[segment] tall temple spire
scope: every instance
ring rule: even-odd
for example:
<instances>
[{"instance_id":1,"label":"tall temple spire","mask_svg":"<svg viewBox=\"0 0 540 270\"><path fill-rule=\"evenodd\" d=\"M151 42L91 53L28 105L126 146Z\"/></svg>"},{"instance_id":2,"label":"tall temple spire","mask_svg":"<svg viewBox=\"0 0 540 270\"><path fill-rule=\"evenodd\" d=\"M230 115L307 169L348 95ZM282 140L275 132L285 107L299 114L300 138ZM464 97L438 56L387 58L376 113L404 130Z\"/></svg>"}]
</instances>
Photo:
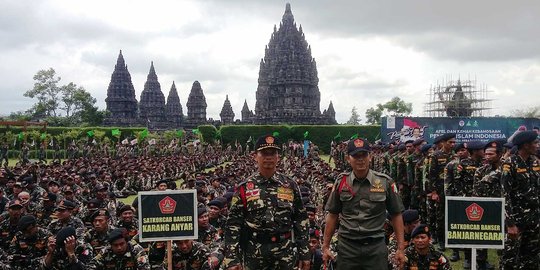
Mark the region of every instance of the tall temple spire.
<instances>
[{"instance_id":1,"label":"tall temple spire","mask_svg":"<svg viewBox=\"0 0 540 270\"><path fill-rule=\"evenodd\" d=\"M294 124L324 124L335 121L321 114L320 107L320 96L316 63L312 55L304 33L296 27L290 5L287 3L283 17L277 32L272 33L263 58L260 63L258 86L256 94L255 117L255 124L277 124L281 123Z\"/></svg>"},{"instance_id":2,"label":"tall temple spire","mask_svg":"<svg viewBox=\"0 0 540 270\"><path fill-rule=\"evenodd\" d=\"M173 82L167 99L166 108L166 118L169 123L170 127L179 128L182 124L183 116L183 112L176 86L174 80Z\"/></svg>"},{"instance_id":3,"label":"tall temple spire","mask_svg":"<svg viewBox=\"0 0 540 270\"><path fill-rule=\"evenodd\" d=\"M107 106L107 110L110 114L104 121L104 125L111 126L132 126L137 124L138 112L138 104L135 95L135 90L121 50L120 50L114 70L111 76L111 80L107 90L107 98L105 99Z\"/></svg>"},{"instance_id":4,"label":"tall temple spire","mask_svg":"<svg viewBox=\"0 0 540 270\"><path fill-rule=\"evenodd\" d=\"M165 98L163 93L162 93L160 84L152 61L149 73L147 77L147 81L145 82L144 89L141 94L140 107L140 117L143 124L151 128L159 128L167 126L165 118Z\"/></svg>"},{"instance_id":5,"label":"tall temple spire","mask_svg":"<svg viewBox=\"0 0 540 270\"><path fill-rule=\"evenodd\" d=\"M241 117L242 117L241 121L244 123L253 123L254 121L254 114L249 108L247 103L247 99L246 98L241 111Z\"/></svg>"},{"instance_id":6,"label":"tall temple spire","mask_svg":"<svg viewBox=\"0 0 540 270\"><path fill-rule=\"evenodd\" d=\"M226 95L226 98L224 103L220 114L221 122L224 124L231 124L234 122L234 118L235 114L234 113L230 102L228 98L228 95Z\"/></svg>"},{"instance_id":7,"label":"tall temple spire","mask_svg":"<svg viewBox=\"0 0 540 270\"><path fill-rule=\"evenodd\" d=\"M188 99L187 104L187 118L185 123L186 127L194 128L198 126L207 122L206 115L206 111L207 105L203 90L199 82L195 81L192 86Z\"/></svg>"}]
</instances>

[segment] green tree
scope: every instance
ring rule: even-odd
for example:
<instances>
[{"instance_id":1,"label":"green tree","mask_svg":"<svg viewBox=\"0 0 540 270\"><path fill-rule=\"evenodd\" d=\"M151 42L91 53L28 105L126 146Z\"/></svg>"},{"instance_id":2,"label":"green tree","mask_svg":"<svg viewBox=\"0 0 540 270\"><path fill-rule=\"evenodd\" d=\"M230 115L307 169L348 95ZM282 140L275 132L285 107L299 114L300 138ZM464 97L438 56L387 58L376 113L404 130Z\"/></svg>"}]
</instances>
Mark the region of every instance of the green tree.
<instances>
[{"instance_id":1,"label":"green tree","mask_svg":"<svg viewBox=\"0 0 540 270\"><path fill-rule=\"evenodd\" d=\"M516 117L535 118L540 118L540 106L534 106L532 107L525 108L523 109L518 109L514 110L511 112L512 116Z\"/></svg>"},{"instance_id":2,"label":"green tree","mask_svg":"<svg viewBox=\"0 0 540 270\"><path fill-rule=\"evenodd\" d=\"M69 118L76 115L76 114L85 109L88 109L89 106L93 106L96 102L96 99L92 97L90 93L86 91L83 87L78 86L72 82L61 87L62 97L62 101L64 105L62 108L65 112L67 117Z\"/></svg>"},{"instance_id":3,"label":"green tree","mask_svg":"<svg viewBox=\"0 0 540 270\"><path fill-rule=\"evenodd\" d=\"M52 67L47 70L39 70L33 78L35 82L33 89L29 90L24 93L24 97L37 98L38 102L30 109L30 111L34 117L42 118L52 116L57 116L57 112L60 102L61 89L57 85L61 78L56 76L56 72Z\"/></svg>"},{"instance_id":4,"label":"green tree","mask_svg":"<svg viewBox=\"0 0 540 270\"><path fill-rule=\"evenodd\" d=\"M357 108L355 107L353 107L351 112L351 116L347 122L346 123L346 124L351 125L359 125L360 123L360 117L357 111Z\"/></svg>"},{"instance_id":5,"label":"green tree","mask_svg":"<svg viewBox=\"0 0 540 270\"><path fill-rule=\"evenodd\" d=\"M366 115L367 123L374 124L380 124L381 118L383 116L403 116L408 115L412 112L413 108L412 107L412 103L408 103L398 97L394 97L389 101L383 104L378 104L374 107L370 108L366 111Z\"/></svg>"}]
</instances>

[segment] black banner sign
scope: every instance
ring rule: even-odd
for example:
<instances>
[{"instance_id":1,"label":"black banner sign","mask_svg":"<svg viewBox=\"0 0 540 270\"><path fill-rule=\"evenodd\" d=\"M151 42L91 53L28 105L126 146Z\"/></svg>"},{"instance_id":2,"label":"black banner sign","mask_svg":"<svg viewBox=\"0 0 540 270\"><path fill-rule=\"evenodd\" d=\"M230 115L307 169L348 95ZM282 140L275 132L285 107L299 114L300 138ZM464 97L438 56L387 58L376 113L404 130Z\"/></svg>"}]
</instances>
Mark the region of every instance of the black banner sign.
<instances>
[{"instance_id":1,"label":"black banner sign","mask_svg":"<svg viewBox=\"0 0 540 270\"><path fill-rule=\"evenodd\" d=\"M446 212L445 233L446 247L453 248L481 248L502 249L504 246L504 198L498 198L459 197L448 196L446 199Z\"/></svg>"},{"instance_id":2,"label":"black banner sign","mask_svg":"<svg viewBox=\"0 0 540 270\"><path fill-rule=\"evenodd\" d=\"M141 241L160 241L173 240L198 239L198 225L196 201L196 190L176 190L174 191L160 191L138 192L139 212L139 237Z\"/></svg>"}]
</instances>

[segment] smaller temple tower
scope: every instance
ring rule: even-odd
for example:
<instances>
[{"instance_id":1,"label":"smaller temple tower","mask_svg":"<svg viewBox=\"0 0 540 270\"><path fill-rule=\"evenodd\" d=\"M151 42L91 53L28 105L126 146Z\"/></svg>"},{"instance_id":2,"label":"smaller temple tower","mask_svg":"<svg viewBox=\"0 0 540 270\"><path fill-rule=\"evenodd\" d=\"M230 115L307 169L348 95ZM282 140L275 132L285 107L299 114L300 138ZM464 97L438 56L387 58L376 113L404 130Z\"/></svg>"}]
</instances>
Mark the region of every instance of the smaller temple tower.
<instances>
[{"instance_id":1,"label":"smaller temple tower","mask_svg":"<svg viewBox=\"0 0 540 270\"><path fill-rule=\"evenodd\" d=\"M327 120L328 118L329 124L337 124L337 122L335 119L335 112L332 101L330 101L328 109L323 111L323 115Z\"/></svg>"},{"instance_id":2,"label":"smaller temple tower","mask_svg":"<svg viewBox=\"0 0 540 270\"><path fill-rule=\"evenodd\" d=\"M228 98L228 95L226 95L226 99L223 105L220 115L221 121L223 125L228 125L233 123L235 114L234 113L230 102Z\"/></svg>"},{"instance_id":3,"label":"smaller temple tower","mask_svg":"<svg viewBox=\"0 0 540 270\"><path fill-rule=\"evenodd\" d=\"M185 122L185 127L190 128L194 128L199 125L207 123L206 114L207 103L204 95L203 90L199 82L195 81L192 86L188 99L187 104L187 118Z\"/></svg>"},{"instance_id":4,"label":"smaller temple tower","mask_svg":"<svg viewBox=\"0 0 540 270\"><path fill-rule=\"evenodd\" d=\"M183 112L179 97L174 81L173 82L167 99L166 108L166 119L169 124L169 127L173 128L177 128L181 127L183 118Z\"/></svg>"},{"instance_id":5,"label":"smaller temple tower","mask_svg":"<svg viewBox=\"0 0 540 270\"><path fill-rule=\"evenodd\" d=\"M160 84L152 61L149 73L147 77L147 80L144 86L144 89L141 94L140 105L140 118L141 124L148 127L153 129L160 128L167 128L167 123L165 119L165 98L163 93L162 93Z\"/></svg>"},{"instance_id":6,"label":"smaller temple tower","mask_svg":"<svg viewBox=\"0 0 540 270\"><path fill-rule=\"evenodd\" d=\"M254 115L253 111L250 110L247 103L247 100L245 100L241 113L242 119L241 118L242 123L247 124L253 124L254 120Z\"/></svg>"}]
</instances>

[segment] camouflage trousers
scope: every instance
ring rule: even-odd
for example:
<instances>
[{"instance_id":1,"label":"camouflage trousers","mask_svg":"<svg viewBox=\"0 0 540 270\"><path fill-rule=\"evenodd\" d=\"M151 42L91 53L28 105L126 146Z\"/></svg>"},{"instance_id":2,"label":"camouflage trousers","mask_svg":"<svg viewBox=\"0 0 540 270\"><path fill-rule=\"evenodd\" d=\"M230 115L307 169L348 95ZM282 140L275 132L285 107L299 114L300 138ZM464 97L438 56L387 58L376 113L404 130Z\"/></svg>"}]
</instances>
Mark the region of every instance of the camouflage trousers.
<instances>
[{"instance_id":1,"label":"camouflage trousers","mask_svg":"<svg viewBox=\"0 0 540 270\"><path fill-rule=\"evenodd\" d=\"M428 199L427 202L426 212L426 216L424 217L425 221L431 230L435 234L432 234L432 237L436 237L437 225L437 202L430 199Z\"/></svg>"},{"instance_id":2,"label":"camouflage trousers","mask_svg":"<svg viewBox=\"0 0 540 270\"><path fill-rule=\"evenodd\" d=\"M501 269L507 270L512 269L539 269L540 263L540 229L539 225L536 225L536 229L522 231L518 239L513 239L507 238L505 241L505 246L500 262Z\"/></svg>"},{"instance_id":3,"label":"camouflage trousers","mask_svg":"<svg viewBox=\"0 0 540 270\"><path fill-rule=\"evenodd\" d=\"M261 243L250 240L245 248L244 255L244 270L287 270L294 269L297 263L297 256L294 244L291 239L287 239L276 243Z\"/></svg>"},{"instance_id":4,"label":"camouflage trousers","mask_svg":"<svg viewBox=\"0 0 540 270\"><path fill-rule=\"evenodd\" d=\"M403 204L405 208L405 209L409 209L411 205L411 189L409 185L404 184L402 187L401 191L400 189L400 193L402 200ZM416 207L415 209L417 209Z\"/></svg>"},{"instance_id":5,"label":"camouflage trousers","mask_svg":"<svg viewBox=\"0 0 540 270\"><path fill-rule=\"evenodd\" d=\"M440 201L436 203L436 236L441 246L444 246L444 241L445 237L444 233L445 231L445 199L444 195L439 197Z\"/></svg>"}]
</instances>

